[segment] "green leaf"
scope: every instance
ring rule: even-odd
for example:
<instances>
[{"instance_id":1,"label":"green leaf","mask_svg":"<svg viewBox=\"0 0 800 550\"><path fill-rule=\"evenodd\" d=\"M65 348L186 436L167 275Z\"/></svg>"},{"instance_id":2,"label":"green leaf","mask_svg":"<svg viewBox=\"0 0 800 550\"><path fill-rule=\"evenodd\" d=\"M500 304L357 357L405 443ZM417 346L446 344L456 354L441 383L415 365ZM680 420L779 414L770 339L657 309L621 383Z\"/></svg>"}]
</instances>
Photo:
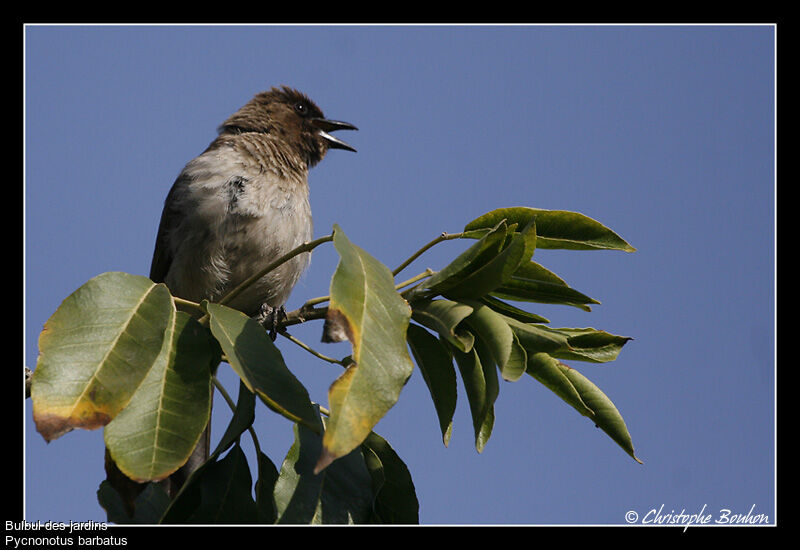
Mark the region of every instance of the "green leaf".
<instances>
[{"instance_id":1,"label":"green leaf","mask_svg":"<svg viewBox=\"0 0 800 550\"><path fill-rule=\"evenodd\" d=\"M551 329L567 336L568 349L551 352L552 356L562 359L586 361L596 363L604 363L616 360L624 345L633 338L611 334L607 332L590 328L555 328Z\"/></svg>"},{"instance_id":2,"label":"green leaf","mask_svg":"<svg viewBox=\"0 0 800 550\"><path fill-rule=\"evenodd\" d=\"M161 350L165 332L174 311L171 295L164 284L155 284L145 277L110 271L91 279L66 298L46 323L39 339L39 358L32 378L31 389L34 419L38 431L48 442L75 428L96 429L109 423L127 404L152 367Z\"/></svg>"},{"instance_id":3,"label":"green leaf","mask_svg":"<svg viewBox=\"0 0 800 550\"><path fill-rule=\"evenodd\" d=\"M508 324L505 317L487 306L477 303L471 303L475 311L463 321L472 328L476 337L482 339L485 345L492 362L499 368L503 379L510 381L516 381L524 374L526 366L526 353L519 340Z\"/></svg>"},{"instance_id":4,"label":"green leaf","mask_svg":"<svg viewBox=\"0 0 800 550\"><path fill-rule=\"evenodd\" d=\"M532 353L528 355L527 372L545 386L578 411L583 416L591 417L595 414L584 402L580 394L559 366L561 363L546 353Z\"/></svg>"},{"instance_id":5,"label":"green leaf","mask_svg":"<svg viewBox=\"0 0 800 550\"><path fill-rule=\"evenodd\" d=\"M201 494L200 503L185 523L196 524L251 524L258 523L258 510L252 496L252 479L246 458L238 443L223 459L209 464L202 473Z\"/></svg>"},{"instance_id":6,"label":"green leaf","mask_svg":"<svg viewBox=\"0 0 800 550\"><path fill-rule=\"evenodd\" d=\"M528 323L523 323L513 318L507 316L503 316L504 320L509 326L517 337L520 344L525 350L528 355L540 352L554 352L560 350L564 350L568 348L568 338L566 335L540 324Z\"/></svg>"},{"instance_id":7,"label":"green leaf","mask_svg":"<svg viewBox=\"0 0 800 550\"><path fill-rule=\"evenodd\" d=\"M183 465L188 459L198 442L209 420L211 409L211 369L220 361L207 330L186 313L173 311L172 320L167 328L161 353L126 407L106 427L104 433L105 444L118 468L128 477L139 482L164 479Z\"/></svg>"},{"instance_id":8,"label":"green leaf","mask_svg":"<svg viewBox=\"0 0 800 550\"><path fill-rule=\"evenodd\" d=\"M576 370L545 354L537 354L529 359L529 372L538 379L543 378L548 380L545 384L582 414L588 417L600 428L605 432L637 462L642 463L635 455L631 437L621 415L613 403L597 386ZM568 385L562 379L556 382L553 373L554 369L559 369L568 383ZM575 393L579 396L578 400L574 399Z\"/></svg>"},{"instance_id":9,"label":"green leaf","mask_svg":"<svg viewBox=\"0 0 800 550\"><path fill-rule=\"evenodd\" d=\"M521 322L526 323L550 323L548 319L541 316L518 308L491 296L482 296L480 301L497 312Z\"/></svg>"},{"instance_id":10,"label":"green leaf","mask_svg":"<svg viewBox=\"0 0 800 550\"><path fill-rule=\"evenodd\" d=\"M520 233L515 233L509 228L507 244L498 254L445 290L438 291L447 298L455 299L472 298L477 299L504 285L512 276L520 264L529 262L536 247L536 227L532 220Z\"/></svg>"},{"instance_id":11,"label":"green leaf","mask_svg":"<svg viewBox=\"0 0 800 550\"><path fill-rule=\"evenodd\" d=\"M491 435L494 422L494 403L499 393L499 386L496 369L487 350L485 349L481 340L476 340L474 347L469 352L465 353L451 346L451 349L459 369L464 384L472 418L475 438L475 445L478 452L482 452Z\"/></svg>"},{"instance_id":12,"label":"green leaf","mask_svg":"<svg viewBox=\"0 0 800 550\"><path fill-rule=\"evenodd\" d=\"M419 287L419 291L412 292L409 296L409 300L413 301L416 295L423 290L427 289L429 294L433 295L445 293L499 254L505 242L508 230L506 223L502 221L490 229L480 240L458 256L456 259L427 279Z\"/></svg>"},{"instance_id":13,"label":"green leaf","mask_svg":"<svg viewBox=\"0 0 800 550\"><path fill-rule=\"evenodd\" d=\"M274 490L279 474L275 466L272 462L263 452L258 452L258 461L259 479L257 480L255 489L260 523L274 523L277 519L277 511L274 498Z\"/></svg>"},{"instance_id":14,"label":"green leaf","mask_svg":"<svg viewBox=\"0 0 800 550\"><path fill-rule=\"evenodd\" d=\"M160 522L168 524L182 524L187 522L201 504L202 494L202 486L205 481L205 470L215 464L219 456L239 440L240 435L251 426L254 419L255 409L255 394L249 390L244 382L240 380L237 402L233 415L222 437L206 462L193 471L183 484L179 492L174 498L163 515Z\"/></svg>"},{"instance_id":15,"label":"green leaf","mask_svg":"<svg viewBox=\"0 0 800 550\"><path fill-rule=\"evenodd\" d=\"M566 211L537 209L524 207L498 209L483 215L466 225L465 231L477 231L495 226L503 220L520 228L524 227L535 218L537 235L536 248L584 250L606 249L633 252L634 248L612 230L591 218L579 213Z\"/></svg>"},{"instance_id":16,"label":"green leaf","mask_svg":"<svg viewBox=\"0 0 800 550\"><path fill-rule=\"evenodd\" d=\"M149 525L156 524L169 503L169 497L162 487L156 483L148 483L144 489L135 499L133 517L129 517L122 499L119 494L108 481L104 480L100 485L97 492L98 501L107 513L107 521L118 524L132 524Z\"/></svg>"},{"instance_id":17,"label":"green leaf","mask_svg":"<svg viewBox=\"0 0 800 550\"><path fill-rule=\"evenodd\" d=\"M491 293L495 296L515 300L544 303L570 305L587 311L591 309L585 304L598 304L601 303L570 287L558 276L535 262L529 262L521 264L515 272L499 287Z\"/></svg>"},{"instance_id":18,"label":"green leaf","mask_svg":"<svg viewBox=\"0 0 800 550\"><path fill-rule=\"evenodd\" d=\"M473 308L469 305L448 300L423 300L413 302L412 317L414 321L436 332L443 338L463 352L467 352L471 349L474 342L474 335L459 327L460 322L473 312Z\"/></svg>"},{"instance_id":19,"label":"green leaf","mask_svg":"<svg viewBox=\"0 0 800 550\"><path fill-rule=\"evenodd\" d=\"M385 439L372 431L361 447L367 467L370 471L374 484L378 479L374 504L375 522L385 524L419 524L419 505L411 475L407 467Z\"/></svg>"},{"instance_id":20,"label":"green leaf","mask_svg":"<svg viewBox=\"0 0 800 550\"><path fill-rule=\"evenodd\" d=\"M279 477L275 484L274 495L279 524L357 524L366 523L371 515L373 498L372 479L365 463L359 447L334 462L318 474L314 473L315 465L322 450L322 437L301 425L295 425L295 440L281 467Z\"/></svg>"},{"instance_id":21,"label":"green leaf","mask_svg":"<svg viewBox=\"0 0 800 550\"><path fill-rule=\"evenodd\" d=\"M314 412L307 390L287 367L280 352L259 323L239 311L219 304L205 303L210 320L211 331L220 344L230 365L251 392L255 393L272 410L295 422L301 422L312 428L316 427Z\"/></svg>"},{"instance_id":22,"label":"green leaf","mask_svg":"<svg viewBox=\"0 0 800 550\"><path fill-rule=\"evenodd\" d=\"M317 465L318 472L336 459L347 454L363 442L375 425L395 403L413 368L406 342L406 331L411 315L411 308L397 292L389 269L360 248L352 244L340 228L335 225L333 243L341 258L331 282L329 307L326 321L340 327L351 342L353 364L330 386L328 394L331 413L323 441L323 453Z\"/></svg>"},{"instance_id":23,"label":"green leaf","mask_svg":"<svg viewBox=\"0 0 800 550\"><path fill-rule=\"evenodd\" d=\"M118 524L129 524L134 522L128 514L124 501L118 492L108 480L103 480L100 484L97 493L98 502L106 513L108 522Z\"/></svg>"},{"instance_id":24,"label":"green leaf","mask_svg":"<svg viewBox=\"0 0 800 550\"><path fill-rule=\"evenodd\" d=\"M249 390L244 381L240 379L239 388L236 407L233 415L222 437L210 457L211 458L218 456L239 440L241 434L251 426L255 419L255 394Z\"/></svg>"},{"instance_id":25,"label":"green leaf","mask_svg":"<svg viewBox=\"0 0 800 550\"><path fill-rule=\"evenodd\" d=\"M444 344L420 326L410 323L407 333L407 339L412 353L431 395L439 422L444 444L448 446L451 435L453 418L456 406L457 392L456 378L452 358Z\"/></svg>"}]
</instances>

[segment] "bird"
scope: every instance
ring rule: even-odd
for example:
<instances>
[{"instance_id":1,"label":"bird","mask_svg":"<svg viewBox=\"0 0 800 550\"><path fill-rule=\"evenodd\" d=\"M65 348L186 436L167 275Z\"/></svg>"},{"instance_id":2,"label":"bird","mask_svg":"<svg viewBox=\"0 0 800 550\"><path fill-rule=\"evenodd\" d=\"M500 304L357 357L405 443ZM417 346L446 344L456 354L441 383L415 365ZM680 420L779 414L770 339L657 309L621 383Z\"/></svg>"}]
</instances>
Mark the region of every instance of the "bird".
<instances>
[{"instance_id":1,"label":"bird","mask_svg":"<svg viewBox=\"0 0 800 550\"><path fill-rule=\"evenodd\" d=\"M165 199L156 238L149 278L156 283L164 283L175 297L196 302L217 300L272 262L313 237L313 225L309 197L308 171L323 159L329 149L357 150L329 133L338 130L358 130L353 124L326 118L320 108L305 94L286 85L259 92L219 126L217 136L202 153L187 163L177 177ZM310 261L310 253L306 252L296 256L265 275L227 304L264 324L273 323ZM166 489L172 496L192 471L199 467L209 456L209 427L185 465L169 478L173 484Z\"/></svg>"},{"instance_id":2,"label":"bird","mask_svg":"<svg viewBox=\"0 0 800 550\"><path fill-rule=\"evenodd\" d=\"M206 299L213 302L274 260L312 238L313 228L309 199L308 170L322 160L329 148L356 151L351 145L330 135L333 130L358 129L350 123L326 119L320 109L302 92L283 86L257 94L219 127L219 135L200 155L185 165L167 196L160 221L150 272L151 281L165 283L174 296L197 302ZM261 317L284 305L292 289L310 261L310 253L303 253L273 270L227 304L251 316Z\"/></svg>"}]
</instances>

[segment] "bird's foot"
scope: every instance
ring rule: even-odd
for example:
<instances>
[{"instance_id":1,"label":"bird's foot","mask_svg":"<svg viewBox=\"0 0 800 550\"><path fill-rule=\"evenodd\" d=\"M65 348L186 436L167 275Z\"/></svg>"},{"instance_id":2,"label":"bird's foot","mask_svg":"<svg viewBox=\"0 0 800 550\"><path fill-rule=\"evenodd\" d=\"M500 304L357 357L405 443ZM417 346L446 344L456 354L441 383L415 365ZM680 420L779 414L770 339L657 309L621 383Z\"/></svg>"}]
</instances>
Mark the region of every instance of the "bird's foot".
<instances>
[{"instance_id":1,"label":"bird's foot","mask_svg":"<svg viewBox=\"0 0 800 550\"><path fill-rule=\"evenodd\" d=\"M280 322L287 318L284 306L274 307L265 303L261 305L259 313L253 318L268 330L268 333L272 341L275 341L277 334L280 329L279 326Z\"/></svg>"}]
</instances>

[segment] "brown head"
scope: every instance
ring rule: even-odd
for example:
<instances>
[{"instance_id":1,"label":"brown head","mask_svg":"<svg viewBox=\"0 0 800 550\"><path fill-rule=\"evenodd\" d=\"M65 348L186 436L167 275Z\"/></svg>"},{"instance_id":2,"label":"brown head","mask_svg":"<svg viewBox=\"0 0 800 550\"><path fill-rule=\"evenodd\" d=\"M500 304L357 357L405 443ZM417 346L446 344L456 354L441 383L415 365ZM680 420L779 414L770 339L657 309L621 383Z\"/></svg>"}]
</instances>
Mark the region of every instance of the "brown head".
<instances>
[{"instance_id":1,"label":"brown head","mask_svg":"<svg viewBox=\"0 0 800 550\"><path fill-rule=\"evenodd\" d=\"M329 132L342 129L356 130L357 128L349 123L326 119L317 105L304 94L296 90L284 86L260 93L225 121L219 128L220 135L240 134L250 132L270 134L280 139L306 159L310 168L322 159L329 148L335 148L356 151L353 147L343 141L331 136Z\"/></svg>"}]
</instances>

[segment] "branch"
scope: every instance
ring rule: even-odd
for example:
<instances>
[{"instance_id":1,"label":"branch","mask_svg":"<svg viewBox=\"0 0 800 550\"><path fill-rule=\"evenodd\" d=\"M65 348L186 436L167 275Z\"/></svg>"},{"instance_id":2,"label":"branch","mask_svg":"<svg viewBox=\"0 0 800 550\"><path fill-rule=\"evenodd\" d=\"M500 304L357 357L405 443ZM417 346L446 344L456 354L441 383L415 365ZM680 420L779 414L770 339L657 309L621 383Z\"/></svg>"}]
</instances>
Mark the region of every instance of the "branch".
<instances>
[{"instance_id":1,"label":"branch","mask_svg":"<svg viewBox=\"0 0 800 550\"><path fill-rule=\"evenodd\" d=\"M279 328L290 326L302 323L309 320L324 319L326 316L328 307L320 308L306 307L306 304L297 309L287 313L285 318L279 323Z\"/></svg>"}]
</instances>

